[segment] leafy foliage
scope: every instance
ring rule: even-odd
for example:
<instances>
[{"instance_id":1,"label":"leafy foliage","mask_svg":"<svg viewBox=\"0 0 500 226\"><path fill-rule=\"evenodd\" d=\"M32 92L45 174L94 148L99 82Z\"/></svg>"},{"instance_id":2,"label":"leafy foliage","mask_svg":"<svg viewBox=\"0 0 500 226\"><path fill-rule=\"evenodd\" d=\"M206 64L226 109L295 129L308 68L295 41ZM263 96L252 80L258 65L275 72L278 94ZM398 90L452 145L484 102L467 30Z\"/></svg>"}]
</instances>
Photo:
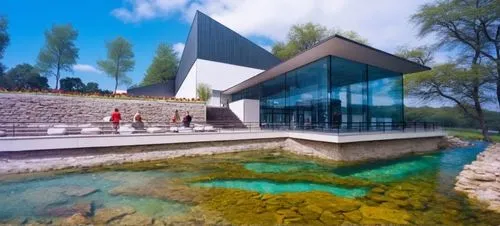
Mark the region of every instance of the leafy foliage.
<instances>
[{"instance_id":1,"label":"leafy foliage","mask_svg":"<svg viewBox=\"0 0 500 226\"><path fill-rule=\"evenodd\" d=\"M412 107L405 107L405 119L408 121L421 121L436 122L440 123L443 127L460 128L470 128L479 129L481 128L478 121L464 114L464 112L459 107L455 106L456 107L443 107L439 108L425 107L420 107L416 108ZM492 130L500 131L500 112L490 111L485 111L485 120Z\"/></svg>"},{"instance_id":2,"label":"leafy foliage","mask_svg":"<svg viewBox=\"0 0 500 226\"><path fill-rule=\"evenodd\" d=\"M72 92L91 93L101 93L106 94L108 90L100 90L98 84L98 83L93 82L89 82L86 84L83 83L80 78L74 77L68 77L60 80L60 86L61 90L66 91Z\"/></svg>"},{"instance_id":3,"label":"leafy foliage","mask_svg":"<svg viewBox=\"0 0 500 226\"><path fill-rule=\"evenodd\" d=\"M405 46L399 46L395 54L396 55L401 57L412 61L427 66L432 64L434 60L434 49L430 46L422 46L414 48L410 48Z\"/></svg>"},{"instance_id":4,"label":"leafy foliage","mask_svg":"<svg viewBox=\"0 0 500 226\"><path fill-rule=\"evenodd\" d=\"M285 60L290 58L296 55L301 52L306 50L312 47L318 43L322 40L332 35L337 34L354 40L366 44L367 40L361 37L360 35L353 31L344 31L339 29L335 29L329 30L325 27L318 24L306 23L306 24L293 25L288 34L288 42L278 42L274 45L272 49L272 53L280 59Z\"/></svg>"},{"instance_id":5,"label":"leafy foliage","mask_svg":"<svg viewBox=\"0 0 500 226\"><path fill-rule=\"evenodd\" d=\"M209 100L212 96L212 90L210 86L208 84L200 83L197 87L197 94L199 99L205 102Z\"/></svg>"},{"instance_id":6,"label":"leafy foliage","mask_svg":"<svg viewBox=\"0 0 500 226\"><path fill-rule=\"evenodd\" d=\"M80 78L74 77L68 77L60 80L60 89L66 91L83 91L85 87L85 85L81 80Z\"/></svg>"},{"instance_id":7,"label":"leafy foliage","mask_svg":"<svg viewBox=\"0 0 500 226\"><path fill-rule=\"evenodd\" d=\"M108 59L104 60L100 60L96 62L100 70L104 72L109 76L115 79L115 85L114 92L115 94L119 84L123 84L127 85L132 83L131 79L126 75L126 73L133 70L135 65L134 54L132 50L132 45L125 38L119 37L105 45L108 50L107 57Z\"/></svg>"},{"instance_id":8,"label":"leafy foliage","mask_svg":"<svg viewBox=\"0 0 500 226\"><path fill-rule=\"evenodd\" d=\"M49 87L47 78L41 76L37 69L29 64L20 64L11 69L4 75L0 77L0 86L8 90L21 90L26 89L41 90L48 89Z\"/></svg>"},{"instance_id":9,"label":"leafy foliage","mask_svg":"<svg viewBox=\"0 0 500 226\"><path fill-rule=\"evenodd\" d=\"M99 89L99 87L98 83L92 82L88 82L85 87L83 91L83 92L90 93L94 93L103 92L103 91Z\"/></svg>"},{"instance_id":10,"label":"leafy foliage","mask_svg":"<svg viewBox=\"0 0 500 226\"><path fill-rule=\"evenodd\" d=\"M8 23L7 18L3 17L0 17L0 60L3 59L5 51L8 45L10 40L9 35L7 31L8 27ZM5 68L5 66L4 65L0 63L0 76L2 76L4 72Z\"/></svg>"},{"instance_id":11,"label":"leafy foliage","mask_svg":"<svg viewBox=\"0 0 500 226\"><path fill-rule=\"evenodd\" d=\"M483 63L487 61L496 64L496 95L498 104L500 105L500 12L500 5L498 0L478 0L474 1L452 0L441 0L433 3L429 3L422 6L417 13L411 17L412 21L420 26L419 36L426 36L430 34L435 34L438 38L436 44L461 51L461 56L466 59L475 58L480 58Z\"/></svg>"},{"instance_id":12,"label":"leafy foliage","mask_svg":"<svg viewBox=\"0 0 500 226\"><path fill-rule=\"evenodd\" d=\"M72 68L76 63L76 61L79 57L79 50L74 43L78 36L78 32L70 24L66 25L56 25L52 26L51 30L47 30L45 33L45 46L39 52L37 66L42 73L47 76L56 76L56 90L58 88L61 70L62 71L72 72Z\"/></svg>"},{"instance_id":13,"label":"leafy foliage","mask_svg":"<svg viewBox=\"0 0 500 226\"><path fill-rule=\"evenodd\" d=\"M152 63L148 69L144 78L141 84L142 86L155 84L160 83L165 83L170 79L174 78L179 62L175 52L171 45L162 43L158 47L156 51L156 55Z\"/></svg>"}]
</instances>

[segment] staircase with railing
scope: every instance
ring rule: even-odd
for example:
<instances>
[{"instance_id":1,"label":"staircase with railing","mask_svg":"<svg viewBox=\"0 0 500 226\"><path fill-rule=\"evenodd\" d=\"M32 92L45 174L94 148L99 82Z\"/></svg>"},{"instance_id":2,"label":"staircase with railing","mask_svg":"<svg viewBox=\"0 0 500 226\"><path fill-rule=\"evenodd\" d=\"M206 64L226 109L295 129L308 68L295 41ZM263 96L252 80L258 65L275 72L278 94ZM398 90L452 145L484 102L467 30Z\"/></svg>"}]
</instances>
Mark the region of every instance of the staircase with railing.
<instances>
[{"instance_id":1,"label":"staircase with railing","mask_svg":"<svg viewBox=\"0 0 500 226\"><path fill-rule=\"evenodd\" d=\"M243 123L229 108L223 107L207 107L206 111L207 113L207 120L206 118L207 124L214 125L214 126L221 125L221 128L244 128L246 127Z\"/></svg>"}]
</instances>

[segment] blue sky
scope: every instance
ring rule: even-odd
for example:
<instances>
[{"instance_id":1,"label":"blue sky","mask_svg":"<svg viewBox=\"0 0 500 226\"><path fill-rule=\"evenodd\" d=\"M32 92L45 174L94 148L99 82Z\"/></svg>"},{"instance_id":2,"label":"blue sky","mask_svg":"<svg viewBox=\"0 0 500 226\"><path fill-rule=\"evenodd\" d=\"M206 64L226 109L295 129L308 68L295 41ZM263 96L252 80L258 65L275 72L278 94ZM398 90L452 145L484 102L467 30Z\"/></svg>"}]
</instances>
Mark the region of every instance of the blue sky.
<instances>
[{"instance_id":1,"label":"blue sky","mask_svg":"<svg viewBox=\"0 0 500 226\"><path fill-rule=\"evenodd\" d=\"M157 45L162 42L173 43L184 43L190 24L175 17L150 21L144 21L143 23L127 24L111 15L112 10L122 5L121 0L88 0L80 2L63 0L40 1L36 0L2 0L2 6L0 10L0 14L8 16L9 22L9 32L11 39L3 61L9 68L24 62L34 64L40 49L44 43L44 31L54 24L65 24L70 23L78 30L79 34L76 44L80 50L78 64L96 66L96 60L106 58L105 42L122 35L134 45L136 64L135 70L129 74L135 82L139 82L152 59ZM78 76L85 82L95 81L99 83L102 88L112 89L114 84L112 79L101 73L94 73L91 69L83 67L83 70L75 70L73 74L64 72L63 76ZM54 86L55 80L51 77L49 85Z\"/></svg>"},{"instance_id":2,"label":"blue sky","mask_svg":"<svg viewBox=\"0 0 500 226\"><path fill-rule=\"evenodd\" d=\"M135 83L139 83L152 60L158 43L164 42L175 45L176 49L181 49L185 41L194 12L200 10L267 49L276 41L283 41L290 26L297 23L313 22L346 30L355 30L368 39L373 46L392 52L394 46L386 44L395 38L397 33L407 33L405 26L409 13L420 4L420 0L410 0L402 5L396 0L383 0L394 7L403 6L410 9L395 13L389 18L386 13L380 11L387 7L379 7L380 16L373 20L374 13L365 15L372 10L360 9L361 4L366 6L366 1L328 0L302 1L296 0L285 1L243 0L94 0L79 1L57 0L2 0L0 15L8 16L11 41L7 49L3 61L9 68L21 63L35 64L38 53L44 42L43 32L55 24L71 24L78 30L79 34L76 44L80 51L80 57L73 73L64 73L62 77L73 76L79 77L85 82L98 82L101 88L112 89L114 84L112 79L95 69L96 61L106 57L105 43L119 36L123 36L134 45L136 65L134 71L128 73ZM394 36L380 35L380 27L376 30L370 27L382 25L394 31ZM356 18L346 13L352 7L361 13ZM399 43L404 44L415 42L413 38ZM49 78L49 83L53 87L55 83L55 78ZM399 22L394 23L394 17L401 18ZM353 19L360 21L353 24ZM120 89L126 89L123 85ZM372 9L379 4L375 4Z\"/></svg>"},{"instance_id":3,"label":"blue sky","mask_svg":"<svg viewBox=\"0 0 500 226\"><path fill-rule=\"evenodd\" d=\"M359 0L187 0L87 0L83 1L65 0L1 0L0 15L8 16L11 42L7 48L3 63L10 67L23 63L35 64L37 56L44 43L44 32L54 24L71 24L78 30L79 34L76 44L81 52L73 73L63 73L62 77L79 77L85 82L98 82L101 88L113 90L115 81L96 69L96 60L107 58L105 43L119 36L124 37L132 43L136 62L135 69L127 75L133 79L133 83L139 83L152 60L157 46L162 42L171 44L181 53L196 9L201 11L265 48L269 50L274 42L286 40L287 33L292 25L311 22L331 28L355 31L368 40L370 46L392 53L400 46L415 46L433 43L433 36L421 38L417 36L417 27L409 22L409 18L423 4L434 0L379 0L375 1ZM435 61L439 63L449 59L452 53L444 51L437 53ZM429 104L406 99L406 104L415 105ZM49 80L49 85L55 87L55 80L52 76ZM120 86L119 89L124 90L128 87ZM432 104L439 107L442 103Z\"/></svg>"}]
</instances>

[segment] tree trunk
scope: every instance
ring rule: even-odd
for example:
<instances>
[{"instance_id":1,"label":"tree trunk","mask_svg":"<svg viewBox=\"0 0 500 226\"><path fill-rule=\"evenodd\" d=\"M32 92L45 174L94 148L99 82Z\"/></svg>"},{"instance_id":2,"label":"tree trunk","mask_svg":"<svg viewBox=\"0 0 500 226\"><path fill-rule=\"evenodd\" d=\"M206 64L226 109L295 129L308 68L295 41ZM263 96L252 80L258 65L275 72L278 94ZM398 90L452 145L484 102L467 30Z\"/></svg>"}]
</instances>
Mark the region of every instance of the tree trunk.
<instances>
[{"instance_id":1,"label":"tree trunk","mask_svg":"<svg viewBox=\"0 0 500 226\"><path fill-rule=\"evenodd\" d=\"M496 91L497 99L499 107L500 107L500 60L497 60L497 74L498 78L497 76L496 87Z\"/></svg>"},{"instance_id":2,"label":"tree trunk","mask_svg":"<svg viewBox=\"0 0 500 226\"><path fill-rule=\"evenodd\" d=\"M54 89L58 90L59 88L60 71L60 69L61 68L57 67L56 76L56 88Z\"/></svg>"},{"instance_id":3,"label":"tree trunk","mask_svg":"<svg viewBox=\"0 0 500 226\"><path fill-rule=\"evenodd\" d=\"M118 77L116 74L115 79L115 83L114 94L116 95L117 88L118 84Z\"/></svg>"}]
</instances>

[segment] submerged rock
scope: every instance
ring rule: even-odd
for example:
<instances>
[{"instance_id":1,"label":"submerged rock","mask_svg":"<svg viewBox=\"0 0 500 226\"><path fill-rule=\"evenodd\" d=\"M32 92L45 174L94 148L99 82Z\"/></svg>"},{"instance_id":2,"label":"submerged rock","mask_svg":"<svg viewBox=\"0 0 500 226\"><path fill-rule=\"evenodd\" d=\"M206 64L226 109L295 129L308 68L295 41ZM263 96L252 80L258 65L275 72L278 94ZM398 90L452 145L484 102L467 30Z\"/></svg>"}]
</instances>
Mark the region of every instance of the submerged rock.
<instances>
[{"instance_id":1,"label":"submerged rock","mask_svg":"<svg viewBox=\"0 0 500 226\"><path fill-rule=\"evenodd\" d=\"M88 225L92 223L91 222L87 217L80 213L77 213L73 215L63 220L62 219L61 225L64 226L84 225Z\"/></svg>"},{"instance_id":2,"label":"submerged rock","mask_svg":"<svg viewBox=\"0 0 500 226\"><path fill-rule=\"evenodd\" d=\"M353 211L344 213L343 214L347 220L348 220L352 222L356 223L360 221L361 221L362 217L362 215L360 211L358 210Z\"/></svg>"},{"instance_id":3,"label":"submerged rock","mask_svg":"<svg viewBox=\"0 0 500 226\"><path fill-rule=\"evenodd\" d=\"M111 224L112 225L120 225L133 226L137 226L142 225L140 226L152 225L153 223L153 218L139 214L135 213L137 214L126 215L120 219L115 222L114 220Z\"/></svg>"},{"instance_id":4,"label":"submerged rock","mask_svg":"<svg viewBox=\"0 0 500 226\"><path fill-rule=\"evenodd\" d=\"M124 206L122 207L104 208L96 210L96 212L93 218L93 221L97 224L105 224L109 223L109 222L123 217L127 215L135 213L135 210L131 207Z\"/></svg>"},{"instance_id":5,"label":"submerged rock","mask_svg":"<svg viewBox=\"0 0 500 226\"><path fill-rule=\"evenodd\" d=\"M411 215L407 212L406 211L387 208L381 207L374 207L364 206L360 208L360 211L364 219L366 218L376 220L381 220L396 224L408 224L410 219L411 219ZM366 222L363 223L366 224Z\"/></svg>"},{"instance_id":6,"label":"submerged rock","mask_svg":"<svg viewBox=\"0 0 500 226\"><path fill-rule=\"evenodd\" d=\"M88 216L91 215L92 207L92 203L90 202L85 202L83 203L79 203L72 205L65 205L61 206L51 207L44 208L39 211L39 215L47 216L60 217L64 217L71 216L76 214L80 214L84 216Z\"/></svg>"},{"instance_id":7,"label":"submerged rock","mask_svg":"<svg viewBox=\"0 0 500 226\"><path fill-rule=\"evenodd\" d=\"M64 194L70 196L74 196L81 197L86 196L95 192L99 190L94 188L89 187L71 186L68 187L64 187L60 188L62 189Z\"/></svg>"}]
</instances>

